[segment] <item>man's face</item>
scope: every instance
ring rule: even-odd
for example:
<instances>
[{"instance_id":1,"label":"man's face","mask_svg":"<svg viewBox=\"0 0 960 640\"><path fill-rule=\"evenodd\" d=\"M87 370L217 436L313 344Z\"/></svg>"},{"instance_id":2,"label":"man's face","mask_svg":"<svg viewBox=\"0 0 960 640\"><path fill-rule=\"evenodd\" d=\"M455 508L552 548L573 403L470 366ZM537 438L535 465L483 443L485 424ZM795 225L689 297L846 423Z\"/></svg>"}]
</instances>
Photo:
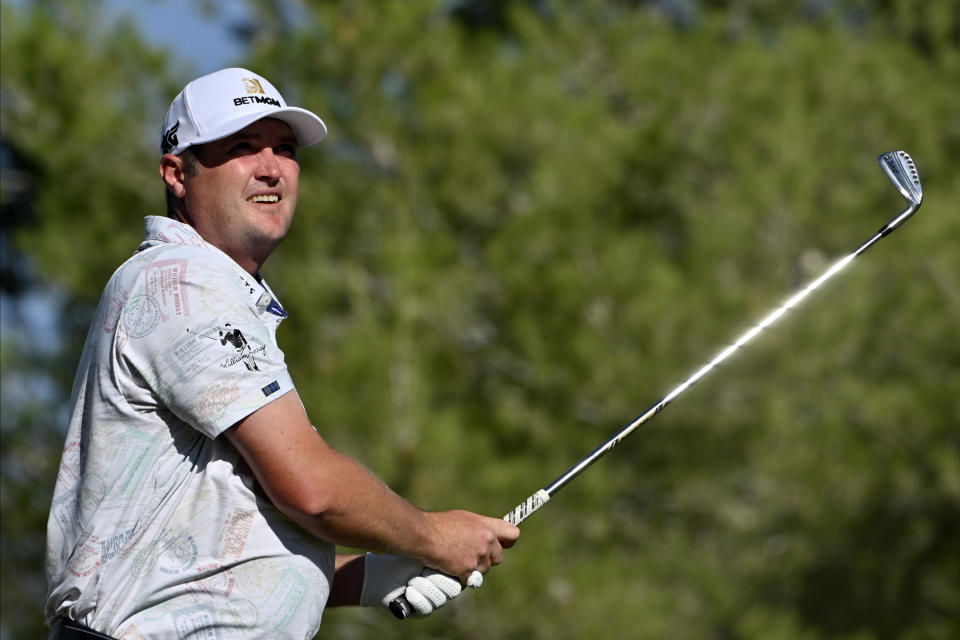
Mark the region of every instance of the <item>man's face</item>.
<instances>
[{"instance_id":1,"label":"man's face","mask_svg":"<svg viewBox=\"0 0 960 640\"><path fill-rule=\"evenodd\" d=\"M196 174L184 176L184 205L193 224L204 239L221 249L248 271L256 271L288 232L296 206L299 175L299 166L296 159L297 141L289 125L279 120L267 118L250 125L229 137L194 147L198 163Z\"/></svg>"}]
</instances>

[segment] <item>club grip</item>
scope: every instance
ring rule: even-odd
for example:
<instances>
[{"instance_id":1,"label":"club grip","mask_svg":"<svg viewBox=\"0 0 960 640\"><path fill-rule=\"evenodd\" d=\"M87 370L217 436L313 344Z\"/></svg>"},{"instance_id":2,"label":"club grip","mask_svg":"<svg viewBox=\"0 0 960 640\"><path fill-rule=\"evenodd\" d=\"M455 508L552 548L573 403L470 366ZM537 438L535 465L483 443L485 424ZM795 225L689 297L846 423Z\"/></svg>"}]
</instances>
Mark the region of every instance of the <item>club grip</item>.
<instances>
[{"instance_id":1,"label":"club grip","mask_svg":"<svg viewBox=\"0 0 960 640\"><path fill-rule=\"evenodd\" d=\"M542 489L529 497L523 502L503 517L503 519L517 526L541 507L551 498L548 492Z\"/></svg>"},{"instance_id":2,"label":"club grip","mask_svg":"<svg viewBox=\"0 0 960 640\"><path fill-rule=\"evenodd\" d=\"M541 489L527 499L502 518L506 521L518 525L546 503L551 497L546 490ZM405 596L401 594L391 601L388 607L392 614L400 620L407 618L413 612L413 608L407 600ZM474 576L479 577L482 583L482 575L475 571L467 583L471 587L479 588L479 583L473 584Z\"/></svg>"}]
</instances>

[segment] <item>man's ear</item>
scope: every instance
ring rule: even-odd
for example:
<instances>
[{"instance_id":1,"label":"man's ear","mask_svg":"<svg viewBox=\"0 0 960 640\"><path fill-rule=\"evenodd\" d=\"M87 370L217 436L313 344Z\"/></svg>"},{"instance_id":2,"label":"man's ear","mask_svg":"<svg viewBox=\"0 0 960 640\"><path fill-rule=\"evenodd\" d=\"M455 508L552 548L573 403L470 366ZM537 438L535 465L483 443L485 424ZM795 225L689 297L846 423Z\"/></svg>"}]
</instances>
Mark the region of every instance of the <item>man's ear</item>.
<instances>
[{"instance_id":1,"label":"man's ear","mask_svg":"<svg viewBox=\"0 0 960 640\"><path fill-rule=\"evenodd\" d=\"M184 183L185 179L184 165L182 157L172 154L165 154L161 157L159 169L160 174L168 190L177 198L183 198L186 190Z\"/></svg>"}]
</instances>

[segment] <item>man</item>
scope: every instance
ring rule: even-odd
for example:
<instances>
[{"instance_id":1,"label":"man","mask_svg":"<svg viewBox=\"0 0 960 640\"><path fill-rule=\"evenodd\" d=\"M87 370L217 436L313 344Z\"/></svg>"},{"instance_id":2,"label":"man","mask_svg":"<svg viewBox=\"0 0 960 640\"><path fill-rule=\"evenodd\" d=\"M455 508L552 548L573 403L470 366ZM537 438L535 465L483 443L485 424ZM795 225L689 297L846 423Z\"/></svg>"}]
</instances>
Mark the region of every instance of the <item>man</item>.
<instances>
[{"instance_id":1,"label":"man","mask_svg":"<svg viewBox=\"0 0 960 640\"><path fill-rule=\"evenodd\" d=\"M296 207L299 175L297 148L321 142L327 131L319 116L288 105L268 81L246 69L225 69L192 81L174 100L163 124L160 172L167 190L168 218L147 217L144 243L109 281L88 334L72 394L72 414L48 524L47 572L50 590L45 612L54 637L179 638L312 638L326 606L357 604L383 606L402 593L423 616L459 593L463 582L501 562L503 550L514 543L520 531L510 523L465 511L425 512L405 501L355 461L331 448L311 425L276 343L275 332L286 313L260 274L261 267L287 233ZM394 555L335 555L337 544Z\"/></svg>"}]
</instances>

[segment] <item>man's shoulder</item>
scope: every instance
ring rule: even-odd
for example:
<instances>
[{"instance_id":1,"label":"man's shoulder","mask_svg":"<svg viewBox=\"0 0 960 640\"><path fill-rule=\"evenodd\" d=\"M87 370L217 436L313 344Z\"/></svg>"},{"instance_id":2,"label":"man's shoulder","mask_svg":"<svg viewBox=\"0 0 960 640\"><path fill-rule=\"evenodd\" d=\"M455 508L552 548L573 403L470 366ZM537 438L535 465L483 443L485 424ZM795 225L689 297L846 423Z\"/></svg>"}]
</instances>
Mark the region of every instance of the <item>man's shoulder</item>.
<instances>
[{"instance_id":1,"label":"man's shoulder","mask_svg":"<svg viewBox=\"0 0 960 640\"><path fill-rule=\"evenodd\" d=\"M135 316L139 326L147 323L151 329L160 322L193 321L203 317L219 315L227 311L239 314L252 305L251 298L256 290L256 281L223 254L198 246L189 246L163 243L143 249L130 258L117 269L106 286L101 298L100 311L108 316L103 322L114 323ZM134 333L145 336L148 331L143 329Z\"/></svg>"}]
</instances>

